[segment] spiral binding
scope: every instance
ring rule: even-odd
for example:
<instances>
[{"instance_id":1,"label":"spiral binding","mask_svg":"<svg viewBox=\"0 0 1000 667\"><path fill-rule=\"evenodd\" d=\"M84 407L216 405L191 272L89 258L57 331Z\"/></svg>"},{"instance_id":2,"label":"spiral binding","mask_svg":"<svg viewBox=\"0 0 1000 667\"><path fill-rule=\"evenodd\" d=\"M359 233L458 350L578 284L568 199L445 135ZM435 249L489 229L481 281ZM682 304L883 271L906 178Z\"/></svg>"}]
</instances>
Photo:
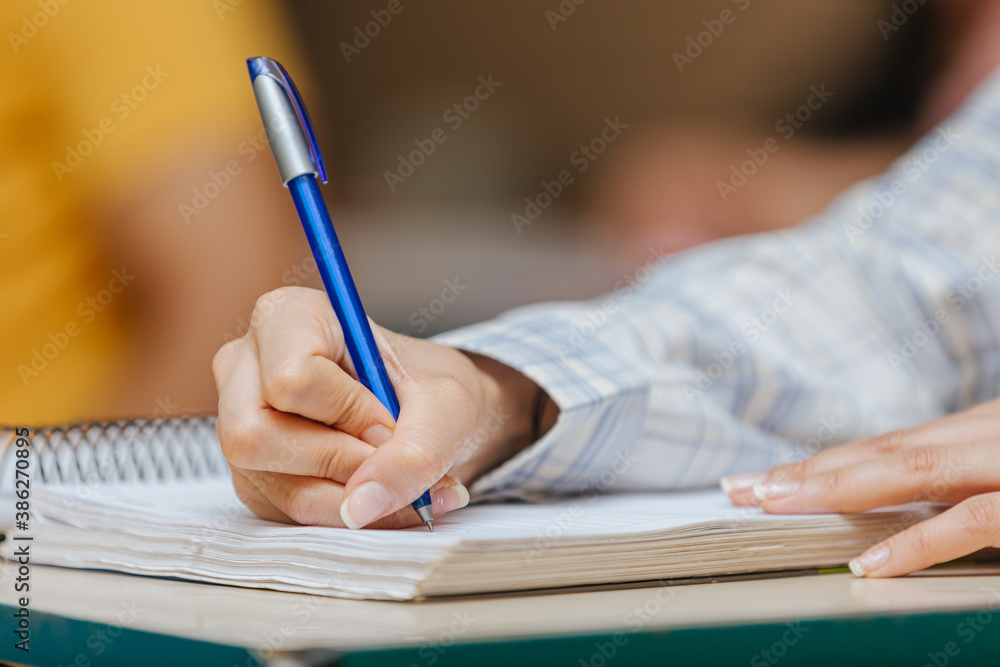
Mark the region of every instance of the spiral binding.
<instances>
[{"instance_id":1,"label":"spiral binding","mask_svg":"<svg viewBox=\"0 0 1000 667\"><path fill-rule=\"evenodd\" d=\"M165 482L228 474L228 468L215 434L215 416L190 416L165 419L145 419L84 423L30 429L31 479L34 484L96 484L120 482ZM8 444L0 463L0 489L14 485L15 448ZM14 428L4 427L0 431L0 443L12 443L15 437Z\"/></svg>"}]
</instances>

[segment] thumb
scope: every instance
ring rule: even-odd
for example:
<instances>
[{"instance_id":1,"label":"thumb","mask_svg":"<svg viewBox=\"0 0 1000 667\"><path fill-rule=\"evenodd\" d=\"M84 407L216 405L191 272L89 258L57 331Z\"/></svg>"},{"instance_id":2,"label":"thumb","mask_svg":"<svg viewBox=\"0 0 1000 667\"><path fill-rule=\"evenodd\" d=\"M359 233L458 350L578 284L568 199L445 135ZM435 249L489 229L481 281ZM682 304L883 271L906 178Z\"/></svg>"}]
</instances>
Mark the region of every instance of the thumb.
<instances>
[{"instance_id":1,"label":"thumb","mask_svg":"<svg viewBox=\"0 0 1000 667\"><path fill-rule=\"evenodd\" d=\"M360 528L409 505L442 478L450 467L463 439L463 429L454 422L466 421L454 418L453 410L457 406L446 397L425 394L408 402L390 439L375 450L348 480L340 510L342 521L350 528ZM469 500L468 490L460 482L454 486L437 488L433 495L433 509L436 515L465 506ZM440 406L449 406L447 415Z\"/></svg>"}]
</instances>

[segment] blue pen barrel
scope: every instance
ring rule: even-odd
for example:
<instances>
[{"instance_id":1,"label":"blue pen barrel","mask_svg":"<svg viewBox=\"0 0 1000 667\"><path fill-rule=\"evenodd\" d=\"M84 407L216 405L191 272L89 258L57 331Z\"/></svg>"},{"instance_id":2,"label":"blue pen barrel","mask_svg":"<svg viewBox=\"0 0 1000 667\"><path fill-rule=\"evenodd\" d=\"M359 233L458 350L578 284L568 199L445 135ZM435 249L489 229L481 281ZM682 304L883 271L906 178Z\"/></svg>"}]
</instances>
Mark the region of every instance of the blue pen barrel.
<instances>
[{"instance_id":1,"label":"blue pen barrel","mask_svg":"<svg viewBox=\"0 0 1000 667\"><path fill-rule=\"evenodd\" d=\"M294 178L287 183L327 292L342 328L347 349L359 379L389 410L394 419L398 419L400 410L397 396L387 374L358 293L314 175L306 174ZM426 491L413 505L415 509L430 504L430 493Z\"/></svg>"},{"instance_id":2,"label":"blue pen barrel","mask_svg":"<svg viewBox=\"0 0 1000 667\"><path fill-rule=\"evenodd\" d=\"M399 403L393 387L386 373L365 312L314 175L297 176L288 183L289 188L328 294L342 328L348 351L360 381L389 409L395 420L399 415Z\"/></svg>"}]
</instances>

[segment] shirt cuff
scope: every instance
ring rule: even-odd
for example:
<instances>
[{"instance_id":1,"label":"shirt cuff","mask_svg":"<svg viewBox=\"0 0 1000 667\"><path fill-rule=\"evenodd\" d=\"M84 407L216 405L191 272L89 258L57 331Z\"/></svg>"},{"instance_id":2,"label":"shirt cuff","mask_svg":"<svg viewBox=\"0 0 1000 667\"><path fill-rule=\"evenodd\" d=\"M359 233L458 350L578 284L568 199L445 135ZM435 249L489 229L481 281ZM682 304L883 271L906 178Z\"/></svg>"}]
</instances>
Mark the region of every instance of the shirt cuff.
<instances>
[{"instance_id":1,"label":"shirt cuff","mask_svg":"<svg viewBox=\"0 0 1000 667\"><path fill-rule=\"evenodd\" d=\"M544 389L561 410L555 425L545 436L476 481L469 490L474 500L493 499L536 500L546 496L595 493L612 487L619 474L632 464L632 450L639 440L645 424L649 400L649 384L642 369L611 350L594 336L588 339L574 323L572 315L583 315L582 304L547 304L514 310L493 321L452 331L435 337L434 342L490 357L522 373ZM616 327L612 317L602 327Z\"/></svg>"}]
</instances>

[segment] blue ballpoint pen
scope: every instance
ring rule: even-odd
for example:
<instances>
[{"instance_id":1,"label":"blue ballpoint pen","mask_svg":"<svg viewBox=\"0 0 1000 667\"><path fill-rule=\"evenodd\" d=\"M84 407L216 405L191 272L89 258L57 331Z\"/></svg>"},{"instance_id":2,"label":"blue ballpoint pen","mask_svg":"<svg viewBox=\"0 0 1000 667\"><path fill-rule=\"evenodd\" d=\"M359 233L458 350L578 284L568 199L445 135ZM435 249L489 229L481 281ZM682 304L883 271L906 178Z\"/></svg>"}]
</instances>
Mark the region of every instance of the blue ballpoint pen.
<instances>
[{"instance_id":1,"label":"blue ballpoint pen","mask_svg":"<svg viewBox=\"0 0 1000 667\"><path fill-rule=\"evenodd\" d=\"M283 183L290 191L328 294L341 326L349 354L361 383L374 393L396 420L399 416L398 400L385 368L365 312L318 186L317 177L326 184L327 175L310 119L297 89L285 70L277 61L263 56L247 59L251 81L273 155ZM433 513L429 491L425 491L412 505L423 522L433 531Z\"/></svg>"}]
</instances>

